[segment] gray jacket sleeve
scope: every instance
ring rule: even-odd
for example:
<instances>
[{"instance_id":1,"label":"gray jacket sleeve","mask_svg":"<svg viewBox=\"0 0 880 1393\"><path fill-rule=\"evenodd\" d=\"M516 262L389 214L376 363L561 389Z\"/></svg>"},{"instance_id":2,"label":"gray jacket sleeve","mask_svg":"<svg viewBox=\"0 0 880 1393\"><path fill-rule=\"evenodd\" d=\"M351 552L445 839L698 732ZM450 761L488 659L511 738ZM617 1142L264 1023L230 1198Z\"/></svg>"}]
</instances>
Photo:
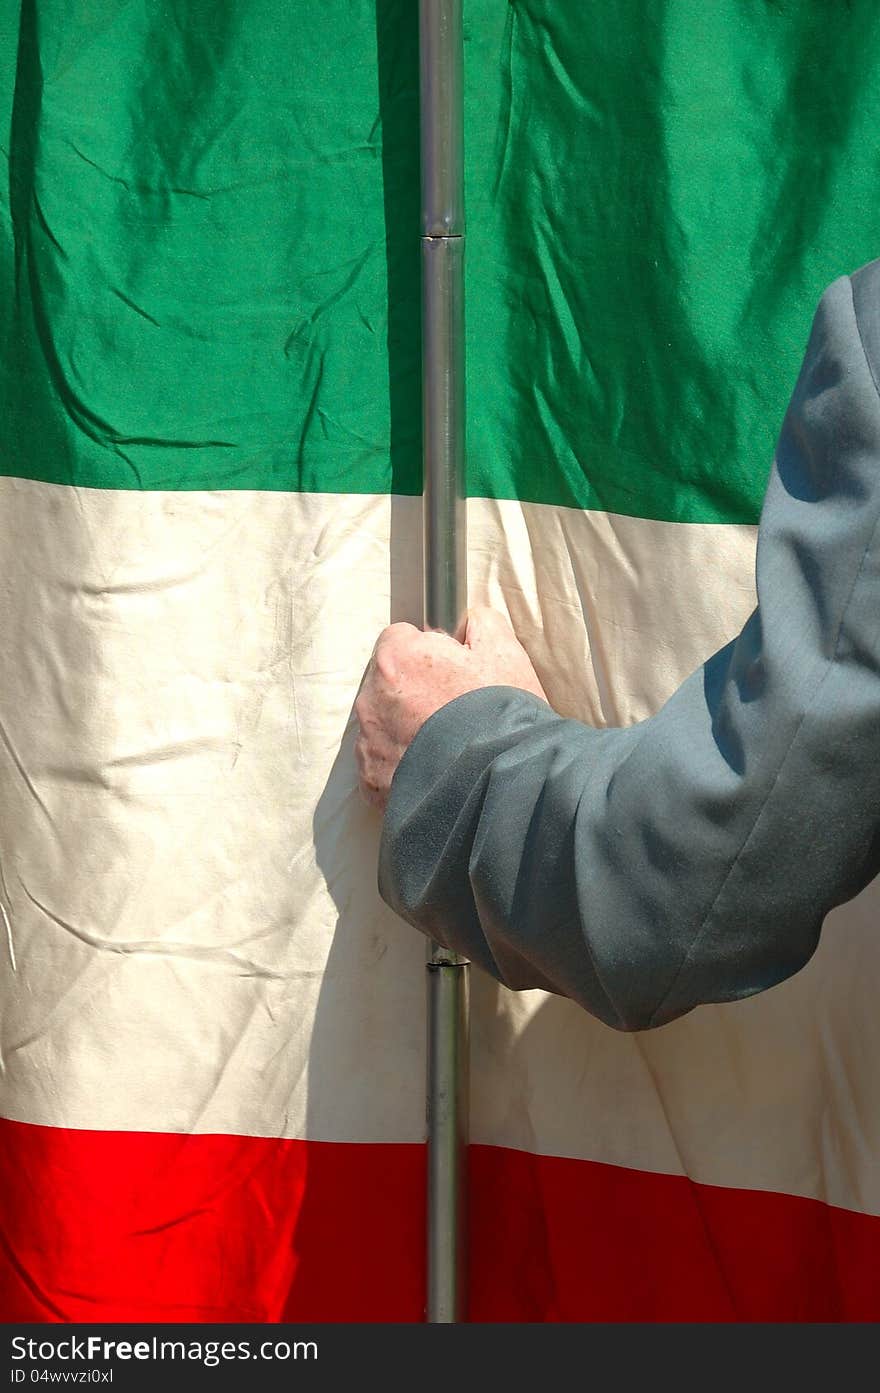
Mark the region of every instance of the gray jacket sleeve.
<instances>
[{"instance_id":1,"label":"gray jacket sleeve","mask_svg":"<svg viewBox=\"0 0 880 1393\"><path fill-rule=\"evenodd\" d=\"M784 422L758 533L757 608L738 637L686 680L656 715L628 729L597 729L558 716L544 703L515 688L495 687L468 694L444 706L422 727L395 774L384 823L379 866L379 889L391 907L420 930L468 957L511 988L540 987L571 998L612 1027L631 1031L661 1025L704 1003L738 999L768 988L799 970L812 955L828 910L856 894L880 869L880 405L875 377L880 357L880 262L833 283L819 304L801 374Z\"/></svg>"}]
</instances>

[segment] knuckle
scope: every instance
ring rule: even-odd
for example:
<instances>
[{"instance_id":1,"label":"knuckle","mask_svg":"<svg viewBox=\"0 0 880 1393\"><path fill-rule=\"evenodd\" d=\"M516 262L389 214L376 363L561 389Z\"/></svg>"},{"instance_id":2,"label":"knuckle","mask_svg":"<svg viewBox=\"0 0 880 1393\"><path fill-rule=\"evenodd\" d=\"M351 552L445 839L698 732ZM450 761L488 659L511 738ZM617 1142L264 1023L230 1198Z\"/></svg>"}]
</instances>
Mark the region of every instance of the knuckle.
<instances>
[{"instance_id":1,"label":"knuckle","mask_svg":"<svg viewBox=\"0 0 880 1393\"><path fill-rule=\"evenodd\" d=\"M385 683L392 683L396 680L399 673L399 662L395 652L391 647L377 650L374 660L376 672Z\"/></svg>"},{"instance_id":2,"label":"knuckle","mask_svg":"<svg viewBox=\"0 0 880 1393\"><path fill-rule=\"evenodd\" d=\"M379 635L374 650L374 656L396 648L410 641L411 636L419 632L413 625L403 622L398 622L386 627Z\"/></svg>"}]
</instances>

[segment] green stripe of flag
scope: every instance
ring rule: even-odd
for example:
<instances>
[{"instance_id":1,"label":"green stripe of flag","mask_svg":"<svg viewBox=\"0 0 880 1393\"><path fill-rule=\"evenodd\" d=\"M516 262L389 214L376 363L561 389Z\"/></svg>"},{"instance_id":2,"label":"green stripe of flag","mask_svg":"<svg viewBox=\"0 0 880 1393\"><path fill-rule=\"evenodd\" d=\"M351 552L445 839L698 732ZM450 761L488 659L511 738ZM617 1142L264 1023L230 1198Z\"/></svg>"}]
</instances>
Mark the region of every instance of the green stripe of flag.
<instances>
[{"instance_id":1,"label":"green stripe of flag","mask_svg":"<svg viewBox=\"0 0 880 1393\"><path fill-rule=\"evenodd\" d=\"M0 116L11 177L2 194L0 471L36 479L122 489L247 489L413 493L419 491L418 126L416 5L407 0L173 0L70 7L65 0L18 0L0 18ZM585 6L548 0L467 0L469 492L673 520L754 522L780 422L820 291L831 278L879 254L880 13L874 0L829 5L767 0L612 0Z\"/></svg>"}]
</instances>

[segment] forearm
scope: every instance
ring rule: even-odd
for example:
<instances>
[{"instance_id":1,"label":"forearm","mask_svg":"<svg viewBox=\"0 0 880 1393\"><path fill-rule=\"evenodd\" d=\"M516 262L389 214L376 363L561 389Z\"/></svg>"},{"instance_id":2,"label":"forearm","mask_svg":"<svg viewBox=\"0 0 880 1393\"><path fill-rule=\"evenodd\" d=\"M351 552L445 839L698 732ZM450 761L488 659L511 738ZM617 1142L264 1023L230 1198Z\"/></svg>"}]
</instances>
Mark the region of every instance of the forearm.
<instances>
[{"instance_id":1,"label":"forearm","mask_svg":"<svg viewBox=\"0 0 880 1393\"><path fill-rule=\"evenodd\" d=\"M438 712L417 737L395 777L383 838L379 885L390 904L417 926L470 956L512 987L543 986L572 997L609 1024L630 1030L660 1024L703 1002L734 999L761 990L798 970L813 952L825 913L870 880L878 869L877 810L880 806L880 560L876 531L880 502L880 417L875 386L855 326L849 282L841 280L825 296L783 433L761 523L757 575L759 609L738 639L688 680L655 717L629 730L595 731L557 717L540 703L506 688L472 693Z\"/></svg>"}]
</instances>

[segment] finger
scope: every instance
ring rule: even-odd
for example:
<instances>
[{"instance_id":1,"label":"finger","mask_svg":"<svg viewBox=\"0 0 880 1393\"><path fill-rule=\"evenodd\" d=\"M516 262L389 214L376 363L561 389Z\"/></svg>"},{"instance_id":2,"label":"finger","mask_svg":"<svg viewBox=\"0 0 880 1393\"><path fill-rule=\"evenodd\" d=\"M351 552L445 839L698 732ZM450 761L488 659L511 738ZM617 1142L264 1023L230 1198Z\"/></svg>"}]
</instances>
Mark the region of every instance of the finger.
<instances>
[{"instance_id":1,"label":"finger","mask_svg":"<svg viewBox=\"0 0 880 1393\"><path fill-rule=\"evenodd\" d=\"M358 774L358 790L362 799L370 806L384 806L381 785L377 780L377 772L368 748L368 742L360 735L355 742L355 755Z\"/></svg>"},{"instance_id":2,"label":"finger","mask_svg":"<svg viewBox=\"0 0 880 1393\"><path fill-rule=\"evenodd\" d=\"M384 811L387 800L386 796L383 791L374 785L359 779L358 784L358 789L360 797L367 805L380 811Z\"/></svg>"},{"instance_id":3,"label":"finger","mask_svg":"<svg viewBox=\"0 0 880 1393\"><path fill-rule=\"evenodd\" d=\"M355 758L359 779L364 780L367 772L366 740L361 732L356 738L354 742L354 750Z\"/></svg>"},{"instance_id":4,"label":"finger","mask_svg":"<svg viewBox=\"0 0 880 1393\"><path fill-rule=\"evenodd\" d=\"M501 641L509 643L512 641L518 643L513 629L507 617L499 611L490 607L480 606L468 611L464 640L465 646L473 649Z\"/></svg>"},{"instance_id":5,"label":"finger","mask_svg":"<svg viewBox=\"0 0 880 1393\"><path fill-rule=\"evenodd\" d=\"M374 647L361 676L356 695L360 696L375 670L375 659L376 649L379 640Z\"/></svg>"},{"instance_id":6,"label":"finger","mask_svg":"<svg viewBox=\"0 0 880 1393\"><path fill-rule=\"evenodd\" d=\"M390 625L383 629L379 635L373 650L375 655L379 650L411 642L413 638L419 635L420 631L417 627L407 622L400 621Z\"/></svg>"},{"instance_id":7,"label":"finger","mask_svg":"<svg viewBox=\"0 0 880 1393\"><path fill-rule=\"evenodd\" d=\"M372 716L372 703L363 689L363 685L355 700L353 707L353 713L361 732L364 731Z\"/></svg>"},{"instance_id":8,"label":"finger","mask_svg":"<svg viewBox=\"0 0 880 1393\"><path fill-rule=\"evenodd\" d=\"M380 635L373 652L372 667L380 687L384 684L395 686L402 669L406 668L422 650L425 637L421 630L408 623L397 623L386 628Z\"/></svg>"},{"instance_id":9,"label":"finger","mask_svg":"<svg viewBox=\"0 0 880 1393\"><path fill-rule=\"evenodd\" d=\"M381 780L377 778L374 770L361 767L358 780L358 790L362 800L370 806L383 810L387 801L388 792Z\"/></svg>"},{"instance_id":10,"label":"finger","mask_svg":"<svg viewBox=\"0 0 880 1393\"><path fill-rule=\"evenodd\" d=\"M371 671L381 670L394 661L393 655L412 640L412 636L419 634L419 630L410 624L401 622L385 627L379 634L374 644L365 674L365 676Z\"/></svg>"}]
</instances>

